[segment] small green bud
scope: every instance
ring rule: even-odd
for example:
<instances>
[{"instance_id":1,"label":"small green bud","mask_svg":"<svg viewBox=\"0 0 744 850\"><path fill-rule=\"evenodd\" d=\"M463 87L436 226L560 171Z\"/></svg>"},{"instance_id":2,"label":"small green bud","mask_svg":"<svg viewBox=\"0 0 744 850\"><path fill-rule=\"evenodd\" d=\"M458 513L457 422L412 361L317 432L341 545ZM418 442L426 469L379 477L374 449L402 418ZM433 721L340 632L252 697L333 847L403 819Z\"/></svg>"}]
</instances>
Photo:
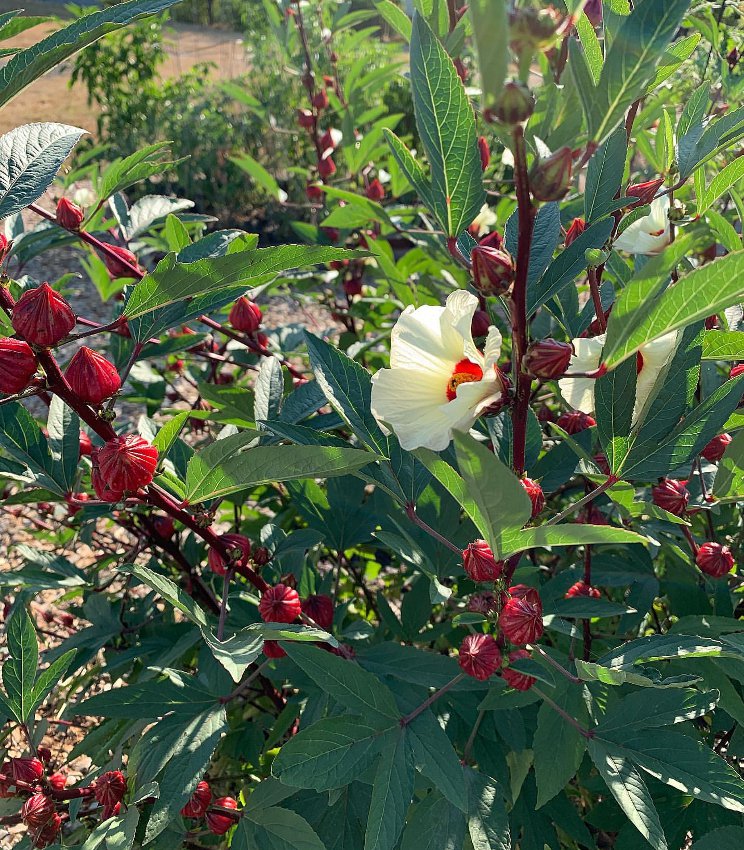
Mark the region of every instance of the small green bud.
<instances>
[{"instance_id":1,"label":"small green bud","mask_svg":"<svg viewBox=\"0 0 744 850\"><path fill-rule=\"evenodd\" d=\"M588 267L596 267L606 262L609 256L608 252L602 250L602 249L593 248L591 249L587 249L584 254L585 261Z\"/></svg>"},{"instance_id":2,"label":"small green bud","mask_svg":"<svg viewBox=\"0 0 744 850\"><path fill-rule=\"evenodd\" d=\"M503 89L497 98L493 106L485 110L484 117L491 124L496 120L507 125L515 125L528 120L535 108L535 100L529 88L520 82L514 80L506 83Z\"/></svg>"}]
</instances>

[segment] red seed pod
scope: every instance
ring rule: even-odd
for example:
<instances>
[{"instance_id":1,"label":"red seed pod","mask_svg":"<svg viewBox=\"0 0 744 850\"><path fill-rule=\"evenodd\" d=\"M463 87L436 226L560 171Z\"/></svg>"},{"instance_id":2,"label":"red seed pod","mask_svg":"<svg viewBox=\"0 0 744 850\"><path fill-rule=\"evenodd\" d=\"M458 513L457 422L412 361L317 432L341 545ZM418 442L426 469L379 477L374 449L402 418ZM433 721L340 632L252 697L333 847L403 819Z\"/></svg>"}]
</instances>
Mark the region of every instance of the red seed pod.
<instances>
[{"instance_id":1,"label":"red seed pod","mask_svg":"<svg viewBox=\"0 0 744 850\"><path fill-rule=\"evenodd\" d=\"M567 247L581 235L586 229L586 223L584 219L579 217L573 219L572 223L566 232L565 240L565 246Z\"/></svg>"},{"instance_id":2,"label":"red seed pod","mask_svg":"<svg viewBox=\"0 0 744 850\"><path fill-rule=\"evenodd\" d=\"M315 108L315 109L320 111L326 109L329 104L329 100L328 95L325 89L321 89L316 92L312 98L312 104Z\"/></svg>"},{"instance_id":3,"label":"red seed pod","mask_svg":"<svg viewBox=\"0 0 744 850\"><path fill-rule=\"evenodd\" d=\"M138 263L136 255L128 249L121 246L112 245L108 245L108 250L117 256L113 257L107 252L102 253L102 258L108 272L112 279L127 278L134 278L139 277L130 266L132 266L141 273L145 271Z\"/></svg>"},{"instance_id":4,"label":"red seed pod","mask_svg":"<svg viewBox=\"0 0 744 850\"><path fill-rule=\"evenodd\" d=\"M528 691L535 683L537 679L506 666L502 671L502 676L509 686L520 691ZM508 657L510 663L521 659L530 658L530 653L524 649L518 649L511 652Z\"/></svg>"},{"instance_id":5,"label":"red seed pod","mask_svg":"<svg viewBox=\"0 0 744 850\"><path fill-rule=\"evenodd\" d=\"M367 187L365 191L367 198L376 202L382 201L385 197L386 192L384 186L378 178L374 178Z\"/></svg>"},{"instance_id":6,"label":"red seed pod","mask_svg":"<svg viewBox=\"0 0 744 850\"><path fill-rule=\"evenodd\" d=\"M626 196L631 196L637 198L637 201L629 205L630 209L649 204L654 200L657 192L664 182L664 178L658 178L653 180L629 185L626 191Z\"/></svg>"},{"instance_id":7,"label":"red seed pod","mask_svg":"<svg viewBox=\"0 0 744 850\"><path fill-rule=\"evenodd\" d=\"M206 813L207 826L212 833L218 835L222 835L226 833L236 821L233 817L211 810ZM234 798L228 797L222 797L214 800L214 805L226 809L237 810L238 806L237 802Z\"/></svg>"},{"instance_id":8,"label":"red seed pod","mask_svg":"<svg viewBox=\"0 0 744 850\"><path fill-rule=\"evenodd\" d=\"M559 417L556 424L565 431L568 435L574 435L583 431L596 425L596 421L589 415L580 411L565 412Z\"/></svg>"},{"instance_id":9,"label":"red seed pod","mask_svg":"<svg viewBox=\"0 0 744 850\"><path fill-rule=\"evenodd\" d=\"M60 815L55 812L32 839L32 846L36 848L45 848L54 843L55 843L61 829L62 819Z\"/></svg>"},{"instance_id":10,"label":"red seed pod","mask_svg":"<svg viewBox=\"0 0 744 850\"><path fill-rule=\"evenodd\" d=\"M535 377L548 380L560 377L565 374L573 354L573 347L568 343L562 342L549 338L533 342L528 348L523 361L526 370Z\"/></svg>"},{"instance_id":11,"label":"red seed pod","mask_svg":"<svg viewBox=\"0 0 744 850\"><path fill-rule=\"evenodd\" d=\"M266 657L270 659L278 659L286 656L285 650L281 647L277 641L264 640L263 651Z\"/></svg>"},{"instance_id":12,"label":"red seed pod","mask_svg":"<svg viewBox=\"0 0 744 850\"><path fill-rule=\"evenodd\" d=\"M491 156L488 141L484 136L480 136L477 141L479 152L482 170L485 171L490 163Z\"/></svg>"},{"instance_id":13,"label":"red seed pod","mask_svg":"<svg viewBox=\"0 0 744 850\"><path fill-rule=\"evenodd\" d=\"M252 301L248 297L244 296L236 301L232 307L229 314L229 320L231 324L235 329L245 333L253 334L259 329L263 316L261 309Z\"/></svg>"},{"instance_id":14,"label":"red seed pod","mask_svg":"<svg viewBox=\"0 0 744 850\"><path fill-rule=\"evenodd\" d=\"M727 433L723 433L713 438L705 447L701 452L701 456L710 462L717 462L722 458L728 445L732 442L732 437Z\"/></svg>"},{"instance_id":15,"label":"red seed pod","mask_svg":"<svg viewBox=\"0 0 744 850\"><path fill-rule=\"evenodd\" d=\"M90 404L97 405L109 398L119 391L121 387L121 380L117 368L100 354L83 345L72 358L65 371L65 376L76 395L82 400Z\"/></svg>"},{"instance_id":16,"label":"red seed pod","mask_svg":"<svg viewBox=\"0 0 744 850\"><path fill-rule=\"evenodd\" d=\"M67 778L64 774L59 772L55 772L49 776L48 781L51 787L56 791L61 791L65 789L67 782Z\"/></svg>"},{"instance_id":17,"label":"red seed pod","mask_svg":"<svg viewBox=\"0 0 744 850\"><path fill-rule=\"evenodd\" d=\"M532 518L536 517L543 509L545 505L545 497L542 489L539 483L527 477L522 477L521 482L526 492L530 499L532 506Z\"/></svg>"},{"instance_id":18,"label":"red seed pod","mask_svg":"<svg viewBox=\"0 0 744 850\"><path fill-rule=\"evenodd\" d=\"M463 568L467 575L475 582L493 582L502 576L504 568L504 561L496 559L486 540L478 539L468 544L467 548L463 552Z\"/></svg>"},{"instance_id":19,"label":"red seed pod","mask_svg":"<svg viewBox=\"0 0 744 850\"><path fill-rule=\"evenodd\" d=\"M579 597L594 598L600 598L602 592L581 580L573 584L565 593L564 598L575 598Z\"/></svg>"},{"instance_id":20,"label":"red seed pod","mask_svg":"<svg viewBox=\"0 0 744 850\"><path fill-rule=\"evenodd\" d=\"M499 234L493 233L483 239L471 252L473 287L484 295L501 295L507 292L514 280L515 274L514 262L510 254L502 247L503 243Z\"/></svg>"},{"instance_id":21,"label":"red seed pod","mask_svg":"<svg viewBox=\"0 0 744 850\"><path fill-rule=\"evenodd\" d=\"M121 771L116 770L106 772L96 779L94 786L94 795L96 800L103 806L113 806L117 803L121 802L127 790L127 784L126 779Z\"/></svg>"},{"instance_id":22,"label":"red seed pod","mask_svg":"<svg viewBox=\"0 0 744 850\"><path fill-rule=\"evenodd\" d=\"M480 633L467 635L460 646L458 662L462 670L468 675L484 682L500 668L502 660L501 653L496 642L492 636Z\"/></svg>"},{"instance_id":23,"label":"red seed pod","mask_svg":"<svg viewBox=\"0 0 744 850\"><path fill-rule=\"evenodd\" d=\"M708 542L700 546L696 558L696 563L700 570L710 576L716 578L720 578L726 575L733 569L735 562L733 554L728 546L713 542Z\"/></svg>"},{"instance_id":24,"label":"red seed pod","mask_svg":"<svg viewBox=\"0 0 744 850\"><path fill-rule=\"evenodd\" d=\"M560 200L565 196L571 185L573 162L573 153L571 147L565 146L560 148L547 158L537 161L530 173L530 188L535 199L544 202Z\"/></svg>"},{"instance_id":25,"label":"red seed pod","mask_svg":"<svg viewBox=\"0 0 744 850\"><path fill-rule=\"evenodd\" d=\"M26 388L37 369L37 362L33 351L26 341L13 338L0 339L0 392L7 394L19 393Z\"/></svg>"},{"instance_id":26,"label":"red seed pod","mask_svg":"<svg viewBox=\"0 0 744 850\"><path fill-rule=\"evenodd\" d=\"M507 600L502 609L499 619L499 626L502 633L511 643L518 645L536 642L541 636L543 632L542 613L542 605L537 592L531 588L522 596L513 596ZM512 588L509 592L513 594Z\"/></svg>"},{"instance_id":27,"label":"red seed pod","mask_svg":"<svg viewBox=\"0 0 744 850\"><path fill-rule=\"evenodd\" d=\"M332 599L329 596L320 594L321 595L310 595L306 599L302 600L301 605L302 612L314 621L321 628L329 632L333 626L334 612L334 607Z\"/></svg>"},{"instance_id":28,"label":"red seed pod","mask_svg":"<svg viewBox=\"0 0 744 850\"><path fill-rule=\"evenodd\" d=\"M281 583L272 587L267 588L263 593L258 607L261 618L266 622L292 623L301 613L301 605L300 598L296 590Z\"/></svg>"},{"instance_id":29,"label":"red seed pod","mask_svg":"<svg viewBox=\"0 0 744 850\"><path fill-rule=\"evenodd\" d=\"M471 333L474 338L487 336L491 324L490 315L484 310L475 310L471 324Z\"/></svg>"},{"instance_id":30,"label":"red seed pod","mask_svg":"<svg viewBox=\"0 0 744 850\"><path fill-rule=\"evenodd\" d=\"M327 179L335 174L337 169L336 168L335 163L330 155L321 158L317 163L318 172L323 179Z\"/></svg>"},{"instance_id":31,"label":"red seed pod","mask_svg":"<svg viewBox=\"0 0 744 850\"><path fill-rule=\"evenodd\" d=\"M12 312L12 322L14 330L31 343L45 347L52 346L68 335L76 323L75 315L66 300L47 283L42 283L39 287L25 291L15 305Z\"/></svg>"},{"instance_id":32,"label":"red seed pod","mask_svg":"<svg viewBox=\"0 0 744 850\"><path fill-rule=\"evenodd\" d=\"M108 441L100 448L94 451L93 462L106 489L117 492L135 491L141 487L147 486L153 479L157 465L158 457L158 450L143 438L137 435L130 434L116 437Z\"/></svg>"},{"instance_id":33,"label":"red seed pod","mask_svg":"<svg viewBox=\"0 0 744 850\"><path fill-rule=\"evenodd\" d=\"M678 480L669 478L662 478L658 484L652 487L652 503L668 512L681 517L686 513L687 506L689 502L690 494L684 483Z\"/></svg>"},{"instance_id":34,"label":"red seed pod","mask_svg":"<svg viewBox=\"0 0 744 850\"><path fill-rule=\"evenodd\" d=\"M267 547L262 546L254 548L252 559L255 565L259 567L265 566L267 564L271 561L271 554Z\"/></svg>"},{"instance_id":35,"label":"red seed pod","mask_svg":"<svg viewBox=\"0 0 744 850\"><path fill-rule=\"evenodd\" d=\"M322 189L318 184L308 182L306 186L306 196L311 203L317 204L322 202L325 194Z\"/></svg>"},{"instance_id":36,"label":"red seed pod","mask_svg":"<svg viewBox=\"0 0 744 850\"><path fill-rule=\"evenodd\" d=\"M305 129L310 129L313 127L315 119L312 111L307 109L297 109L297 118L299 126Z\"/></svg>"},{"instance_id":37,"label":"red seed pod","mask_svg":"<svg viewBox=\"0 0 744 850\"><path fill-rule=\"evenodd\" d=\"M212 800L212 794L209 784L205 781L200 781L197 786L187 804L182 808L180 813L183 817L194 818L200 818L204 816Z\"/></svg>"},{"instance_id":38,"label":"red seed pod","mask_svg":"<svg viewBox=\"0 0 744 850\"><path fill-rule=\"evenodd\" d=\"M40 780L44 772L43 763L37 758L10 758L10 775L16 780L30 785L34 784Z\"/></svg>"},{"instance_id":39,"label":"red seed pod","mask_svg":"<svg viewBox=\"0 0 744 850\"><path fill-rule=\"evenodd\" d=\"M230 550L233 556L233 563L244 562L250 557L251 551L251 543L249 539L243 535L239 534L224 534L219 538ZM214 548L210 548L208 555L208 563L213 572L223 577L227 571L227 563L219 551Z\"/></svg>"},{"instance_id":40,"label":"red seed pod","mask_svg":"<svg viewBox=\"0 0 744 850\"><path fill-rule=\"evenodd\" d=\"M484 591L480 593L472 595L468 601L467 606L467 611L488 615L494 612L497 606L497 598L495 594L489 591Z\"/></svg>"},{"instance_id":41,"label":"red seed pod","mask_svg":"<svg viewBox=\"0 0 744 850\"><path fill-rule=\"evenodd\" d=\"M56 212L56 219L58 224L66 230L75 231L79 230L81 224L84 219L84 211L77 205L65 198L61 198L57 203Z\"/></svg>"},{"instance_id":42,"label":"red seed pod","mask_svg":"<svg viewBox=\"0 0 744 850\"><path fill-rule=\"evenodd\" d=\"M42 829L55 813L54 801L42 793L37 793L28 798L24 803L21 809L21 817L25 825L32 830L38 830Z\"/></svg>"}]
</instances>

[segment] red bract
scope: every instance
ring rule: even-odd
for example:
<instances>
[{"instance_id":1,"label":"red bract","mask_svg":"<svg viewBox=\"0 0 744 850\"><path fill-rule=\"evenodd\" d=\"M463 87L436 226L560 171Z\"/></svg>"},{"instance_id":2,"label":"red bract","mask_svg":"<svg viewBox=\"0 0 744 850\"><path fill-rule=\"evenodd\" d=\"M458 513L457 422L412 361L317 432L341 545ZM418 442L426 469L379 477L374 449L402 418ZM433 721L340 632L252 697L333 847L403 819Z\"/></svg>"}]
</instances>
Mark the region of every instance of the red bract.
<instances>
[{"instance_id":1,"label":"red bract","mask_svg":"<svg viewBox=\"0 0 744 850\"><path fill-rule=\"evenodd\" d=\"M315 121L313 111L306 109L297 109L297 117L298 123L302 128L307 129L312 128Z\"/></svg>"},{"instance_id":2,"label":"red bract","mask_svg":"<svg viewBox=\"0 0 744 850\"><path fill-rule=\"evenodd\" d=\"M478 137L478 146L482 170L485 171L490 163L491 155L487 139L483 136Z\"/></svg>"},{"instance_id":3,"label":"red bract","mask_svg":"<svg viewBox=\"0 0 744 850\"><path fill-rule=\"evenodd\" d=\"M15 305L12 312L12 322L14 330L31 343L44 347L52 346L68 335L76 323L75 315L66 300L46 282L39 287L25 291Z\"/></svg>"},{"instance_id":4,"label":"red bract","mask_svg":"<svg viewBox=\"0 0 744 850\"><path fill-rule=\"evenodd\" d=\"M60 831L62 823L62 819L60 815L55 812L33 838L32 843L34 848L44 848L55 842Z\"/></svg>"},{"instance_id":5,"label":"red bract","mask_svg":"<svg viewBox=\"0 0 744 850\"><path fill-rule=\"evenodd\" d=\"M26 388L37 369L37 362L33 351L26 341L13 338L5 338L0 341L0 392L8 394L18 393Z\"/></svg>"},{"instance_id":6,"label":"red bract","mask_svg":"<svg viewBox=\"0 0 744 850\"><path fill-rule=\"evenodd\" d=\"M291 623L301 614L301 602L296 590L281 583L272 587L267 588L262 595L259 605L259 612L262 619L267 622Z\"/></svg>"},{"instance_id":7,"label":"red bract","mask_svg":"<svg viewBox=\"0 0 744 850\"><path fill-rule=\"evenodd\" d=\"M564 146L545 159L537 161L530 174L530 188L535 199L542 201L557 201L564 197L568 191L571 183L573 162L573 153L570 147Z\"/></svg>"},{"instance_id":8,"label":"red bract","mask_svg":"<svg viewBox=\"0 0 744 850\"><path fill-rule=\"evenodd\" d=\"M121 389L121 380L117 368L100 354L83 345L72 358L65 371L65 376L73 390L80 399L90 404L96 405L109 398Z\"/></svg>"},{"instance_id":9,"label":"red bract","mask_svg":"<svg viewBox=\"0 0 744 850\"><path fill-rule=\"evenodd\" d=\"M600 598L601 594L599 590L586 583L582 579L573 584L565 593L565 598L575 598L579 597L594 598Z\"/></svg>"},{"instance_id":10,"label":"red bract","mask_svg":"<svg viewBox=\"0 0 744 850\"><path fill-rule=\"evenodd\" d=\"M222 835L226 833L237 820L227 815L211 810L206 813L207 826L212 833L218 835ZM226 809L237 810L238 805L236 799L229 797L222 797L214 800L214 805Z\"/></svg>"},{"instance_id":11,"label":"red bract","mask_svg":"<svg viewBox=\"0 0 744 850\"><path fill-rule=\"evenodd\" d=\"M249 539L243 535L239 534L226 534L221 536L221 540L226 546L232 550L235 557L234 563L247 560L250 556L251 552L251 543ZM227 571L227 565L224 558L218 550L214 548L210 548L208 555L208 563L213 572L223 577Z\"/></svg>"},{"instance_id":12,"label":"red bract","mask_svg":"<svg viewBox=\"0 0 744 850\"><path fill-rule=\"evenodd\" d=\"M652 487L652 500L655 505L677 516L683 516L686 512L687 506L689 502L690 494L683 482L675 479L665 478L660 480L658 484Z\"/></svg>"},{"instance_id":13,"label":"red bract","mask_svg":"<svg viewBox=\"0 0 744 850\"><path fill-rule=\"evenodd\" d=\"M573 435L592 427L596 426L596 421L589 415L580 411L565 412L559 417L556 424L568 434Z\"/></svg>"},{"instance_id":14,"label":"red bract","mask_svg":"<svg viewBox=\"0 0 744 850\"><path fill-rule=\"evenodd\" d=\"M112 807L117 803L121 802L127 790L127 784L126 779L121 771L116 770L106 772L99 777L95 782L94 787L94 795L96 800L103 806L108 807Z\"/></svg>"},{"instance_id":15,"label":"red bract","mask_svg":"<svg viewBox=\"0 0 744 850\"><path fill-rule=\"evenodd\" d=\"M383 200L385 196L385 190L383 185L378 178L374 178L369 184L366 189L366 197L376 202L379 202Z\"/></svg>"},{"instance_id":16,"label":"red bract","mask_svg":"<svg viewBox=\"0 0 744 850\"><path fill-rule=\"evenodd\" d=\"M701 453L702 457L711 462L718 462L723 456L726 449L733 439L728 433L723 433L713 438L705 447Z\"/></svg>"},{"instance_id":17,"label":"red bract","mask_svg":"<svg viewBox=\"0 0 744 850\"><path fill-rule=\"evenodd\" d=\"M28 798L24 803L21 809L21 817L25 825L32 830L40 830L48 822L55 812L54 802L43 793L37 793Z\"/></svg>"},{"instance_id":18,"label":"red bract","mask_svg":"<svg viewBox=\"0 0 744 850\"><path fill-rule=\"evenodd\" d=\"M543 509L545 505L545 497L542 489L539 483L527 477L521 479L522 485L530 499L532 507L532 518L536 517Z\"/></svg>"},{"instance_id":19,"label":"red bract","mask_svg":"<svg viewBox=\"0 0 744 850\"><path fill-rule=\"evenodd\" d=\"M470 543L463 552L463 568L467 575L475 582L494 582L503 574L504 562L496 559L486 540L479 539Z\"/></svg>"},{"instance_id":20,"label":"red bract","mask_svg":"<svg viewBox=\"0 0 744 850\"><path fill-rule=\"evenodd\" d=\"M10 758L10 773L14 780L29 784L33 784L39 781L43 774L44 770L42 762L36 758Z\"/></svg>"},{"instance_id":21,"label":"red bract","mask_svg":"<svg viewBox=\"0 0 744 850\"><path fill-rule=\"evenodd\" d=\"M654 199L659 188L663 185L664 178L658 178L656 179L636 184L629 185L626 191L626 195L634 197L639 200L629 205L629 209L650 204Z\"/></svg>"},{"instance_id":22,"label":"red bract","mask_svg":"<svg viewBox=\"0 0 744 850\"><path fill-rule=\"evenodd\" d=\"M344 281L343 286L345 294L350 297L361 295L363 287L363 280L359 277L355 277Z\"/></svg>"},{"instance_id":23,"label":"red bract","mask_svg":"<svg viewBox=\"0 0 744 850\"><path fill-rule=\"evenodd\" d=\"M84 212L80 207L65 198L63 198L58 201L56 209L56 215L57 223L63 228L72 231L78 231L84 218Z\"/></svg>"},{"instance_id":24,"label":"red bract","mask_svg":"<svg viewBox=\"0 0 744 850\"><path fill-rule=\"evenodd\" d=\"M96 472L104 490L121 493L136 490L149 484L153 479L157 465L158 457L157 449L140 436L129 435L115 437L93 452L94 473Z\"/></svg>"},{"instance_id":25,"label":"red bract","mask_svg":"<svg viewBox=\"0 0 744 850\"><path fill-rule=\"evenodd\" d=\"M507 292L514 280L515 274L515 269L512 257L502 246L502 239L498 233L491 233L472 249L471 254L473 287L485 295L501 295Z\"/></svg>"},{"instance_id":26,"label":"red bract","mask_svg":"<svg viewBox=\"0 0 744 850\"><path fill-rule=\"evenodd\" d=\"M520 691L527 691L535 684L536 679L528 674L522 673L509 667L502 669L502 676L509 686ZM511 652L508 657L509 663L522 659L528 659L531 657L529 652L523 649L518 649Z\"/></svg>"},{"instance_id":27,"label":"red bract","mask_svg":"<svg viewBox=\"0 0 744 850\"><path fill-rule=\"evenodd\" d=\"M458 662L462 670L468 675L482 681L486 680L501 667L501 653L492 635L478 634L472 634L465 637L460 647Z\"/></svg>"},{"instance_id":28,"label":"red bract","mask_svg":"<svg viewBox=\"0 0 744 850\"><path fill-rule=\"evenodd\" d=\"M513 596L507 600L502 609L499 619L499 626L502 633L511 643L519 645L536 642L542 635L543 631L542 614L542 605L537 592L529 588L523 596ZM513 594L513 589L509 592Z\"/></svg>"},{"instance_id":29,"label":"red bract","mask_svg":"<svg viewBox=\"0 0 744 850\"><path fill-rule=\"evenodd\" d=\"M205 815L212 798L212 794L209 784L205 781L200 781L187 804L181 810L181 815L190 818L200 818Z\"/></svg>"},{"instance_id":30,"label":"red bract","mask_svg":"<svg viewBox=\"0 0 744 850\"><path fill-rule=\"evenodd\" d=\"M326 595L318 594L309 596L301 602L301 608L302 612L315 622L321 628L328 631L332 628L334 616L334 607L332 599Z\"/></svg>"},{"instance_id":31,"label":"red bract","mask_svg":"<svg viewBox=\"0 0 744 850\"><path fill-rule=\"evenodd\" d=\"M572 345L567 343L547 338L531 344L528 348L523 362L527 371L535 377L547 380L560 377L565 374L573 353Z\"/></svg>"},{"instance_id":32,"label":"red bract","mask_svg":"<svg viewBox=\"0 0 744 850\"><path fill-rule=\"evenodd\" d=\"M237 300L231 309L229 315L229 323L237 330L251 334L256 332L260 327L263 316L261 309L255 303L245 296Z\"/></svg>"},{"instance_id":33,"label":"red bract","mask_svg":"<svg viewBox=\"0 0 744 850\"><path fill-rule=\"evenodd\" d=\"M565 246L567 247L581 235L586 230L586 223L584 219L580 217L574 218L566 233L565 240Z\"/></svg>"},{"instance_id":34,"label":"red bract","mask_svg":"<svg viewBox=\"0 0 744 850\"><path fill-rule=\"evenodd\" d=\"M733 569L735 562L734 557L729 547L715 542L708 542L700 546L696 558L696 563L702 572L715 578L720 578L726 575Z\"/></svg>"},{"instance_id":35,"label":"red bract","mask_svg":"<svg viewBox=\"0 0 744 850\"><path fill-rule=\"evenodd\" d=\"M127 278L135 278L139 275L134 272L136 268L140 273L144 271L138 262L135 254L128 249L121 246L112 245L108 245L108 250L116 256L112 256L107 252L102 252L102 258L108 272L112 279Z\"/></svg>"}]
</instances>

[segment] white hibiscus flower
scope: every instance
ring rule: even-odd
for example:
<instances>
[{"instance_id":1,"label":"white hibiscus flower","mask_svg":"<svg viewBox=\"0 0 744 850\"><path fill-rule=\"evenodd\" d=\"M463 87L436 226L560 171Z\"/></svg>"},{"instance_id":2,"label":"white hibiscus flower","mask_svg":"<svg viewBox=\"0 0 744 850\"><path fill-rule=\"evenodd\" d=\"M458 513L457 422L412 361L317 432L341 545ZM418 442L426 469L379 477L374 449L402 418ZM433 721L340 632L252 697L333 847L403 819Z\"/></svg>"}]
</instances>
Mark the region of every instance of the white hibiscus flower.
<instances>
[{"instance_id":1,"label":"white hibiscus flower","mask_svg":"<svg viewBox=\"0 0 744 850\"><path fill-rule=\"evenodd\" d=\"M638 422L659 380L665 373L675 354L680 338L680 331L673 331L641 347L637 355L637 367L636 396L633 417L633 425ZM573 408L588 414L593 413L595 408L594 391L596 378L568 376L558 381L561 394L566 402ZM567 372L593 373L600 367L605 334L590 338L579 338L572 341L574 351Z\"/></svg>"},{"instance_id":2,"label":"white hibiscus flower","mask_svg":"<svg viewBox=\"0 0 744 850\"><path fill-rule=\"evenodd\" d=\"M668 215L670 203L668 194L652 201L648 214L630 224L614 242L613 247L629 253L651 255L659 253L670 243L671 239L670 221Z\"/></svg>"},{"instance_id":3,"label":"white hibiscus flower","mask_svg":"<svg viewBox=\"0 0 744 850\"><path fill-rule=\"evenodd\" d=\"M501 350L502 336L495 327L490 326L483 354L475 346L471 332L471 322L478 305L478 298L462 289L449 295L444 306L406 307L392 330L390 368L380 370L372 378L371 411L387 434L393 431L405 450L425 447L438 452L448 447L455 430L467 431L482 412L502 399L504 388L501 375L496 365Z\"/></svg>"}]
</instances>

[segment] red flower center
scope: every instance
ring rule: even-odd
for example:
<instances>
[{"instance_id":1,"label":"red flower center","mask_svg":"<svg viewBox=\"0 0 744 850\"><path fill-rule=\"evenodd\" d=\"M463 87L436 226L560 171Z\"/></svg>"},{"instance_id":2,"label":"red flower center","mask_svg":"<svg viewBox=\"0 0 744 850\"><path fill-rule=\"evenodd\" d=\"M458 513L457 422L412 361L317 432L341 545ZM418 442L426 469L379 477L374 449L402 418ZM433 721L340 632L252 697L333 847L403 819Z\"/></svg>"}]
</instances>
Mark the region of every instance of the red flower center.
<instances>
[{"instance_id":1,"label":"red flower center","mask_svg":"<svg viewBox=\"0 0 744 850\"><path fill-rule=\"evenodd\" d=\"M483 376L483 369L478 365L465 358L458 362L455 367L452 375L448 381L447 386L446 393L448 401L455 400L457 393L457 389L461 383L480 381Z\"/></svg>"}]
</instances>

